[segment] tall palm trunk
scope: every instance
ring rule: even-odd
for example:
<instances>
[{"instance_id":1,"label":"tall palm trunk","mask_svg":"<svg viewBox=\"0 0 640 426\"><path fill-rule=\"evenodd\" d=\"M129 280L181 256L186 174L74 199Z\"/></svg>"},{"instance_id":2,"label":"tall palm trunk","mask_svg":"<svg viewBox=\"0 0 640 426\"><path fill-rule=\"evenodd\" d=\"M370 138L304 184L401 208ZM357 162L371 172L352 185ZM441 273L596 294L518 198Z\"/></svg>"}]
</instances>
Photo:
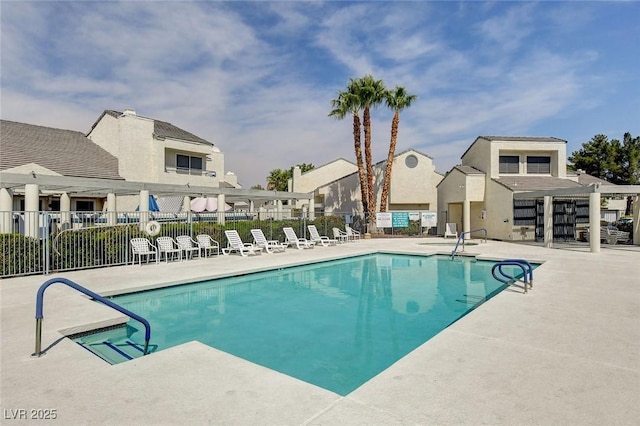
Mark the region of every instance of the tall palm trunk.
<instances>
[{"instance_id":1,"label":"tall palm trunk","mask_svg":"<svg viewBox=\"0 0 640 426\"><path fill-rule=\"evenodd\" d=\"M365 211L368 213L368 218L367 222L371 224L375 217L376 200L374 196L373 173L371 143L371 126L370 111L369 107L365 107L363 113L365 141L365 154L367 181L368 190L367 194L368 202L368 210Z\"/></svg>"},{"instance_id":2,"label":"tall palm trunk","mask_svg":"<svg viewBox=\"0 0 640 426\"><path fill-rule=\"evenodd\" d=\"M362 156L361 135L359 113L354 113L353 118L353 129L354 145L359 178L361 190L361 195L363 208L363 212L368 211L368 188Z\"/></svg>"},{"instance_id":3,"label":"tall palm trunk","mask_svg":"<svg viewBox=\"0 0 640 426\"><path fill-rule=\"evenodd\" d=\"M382 189L380 212L387 212L387 203L390 190L390 184L393 162L396 147L399 124L399 111L396 111L392 120L390 144L384 178L383 191Z\"/></svg>"}]
</instances>

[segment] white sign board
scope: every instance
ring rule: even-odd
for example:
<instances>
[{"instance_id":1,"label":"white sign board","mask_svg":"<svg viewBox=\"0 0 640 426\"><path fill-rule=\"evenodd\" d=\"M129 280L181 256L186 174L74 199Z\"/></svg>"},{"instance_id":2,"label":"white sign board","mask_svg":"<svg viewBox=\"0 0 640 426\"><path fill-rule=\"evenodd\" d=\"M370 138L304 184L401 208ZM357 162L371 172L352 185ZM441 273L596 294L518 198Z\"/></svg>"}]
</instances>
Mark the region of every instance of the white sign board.
<instances>
[{"instance_id":1,"label":"white sign board","mask_svg":"<svg viewBox=\"0 0 640 426\"><path fill-rule=\"evenodd\" d=\"M437 225L437 212L422 212L421 215L421 227L436 227Z\"/></svg>"},{"instance_id":2,"label":"white sign board","mask_svg":"<svg viewBox=\"0 0 640 426\"><path fill-rule=\"evenodd\" d=\"M385 212L381 213L380 212L376 213L376 226L379 228L387 228L392 227L392 214L389 212Z\"/></svg>"}]
</instances>

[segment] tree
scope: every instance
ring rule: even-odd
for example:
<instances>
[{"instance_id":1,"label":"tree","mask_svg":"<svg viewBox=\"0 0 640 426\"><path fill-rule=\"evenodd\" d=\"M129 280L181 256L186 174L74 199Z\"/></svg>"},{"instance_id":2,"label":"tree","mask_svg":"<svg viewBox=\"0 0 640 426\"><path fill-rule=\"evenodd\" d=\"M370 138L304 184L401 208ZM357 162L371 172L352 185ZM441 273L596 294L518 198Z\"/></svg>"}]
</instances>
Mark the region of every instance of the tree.
<instances>
[{"instance_id":1,"label":"tree","mask_svg":"<svg viewBox=\"0 0 640 426\"><path fill-rule=\"evenodd\" d=\"M288 171L280 169L272 169L267 179L267 190L284 191L288 191L288 181L289 177L288 175Z\"/></svg>"},{"instance_id":2,"label":"tree","mask_svg":"<svg viewBox=\"0 0 640 426\"><path fill-rule=\"evenodd\" d=\"M373 179L373 167L371 145L371 126L370 109L376 107L382 103L385 99L386 89L382 80L375 80L372 75L367 75L357 81L357 94L360 104L363 109L363 121L365 141L365 156L368 192L367 196L368 200L368 223L371 224L375 219L375 214L376 200L374 192Z\"/></svg>"},{"instance_id":3,"label":"tree","mask_svg":"<svg viewBox=\"0 0 640 426\"><path fill-rule=\"evenodd\" d=\"M633 138L629 132L624 134L622 146L621 144L616 162L619 168L618 172L619 182L613 182L615 183L631 185L635 185L640 184L640 136Z\"/></svg>"},{"instance_id":4,"label":"tree","mask_svg":"<svg viewBox=\"0 0 640 426\"><path fill-rule=\"evenodd\" d=\"M353 136L355 153L361 192L361 198L364 212L368 211L368 185L362 156L361 133L361 127L359 114L361 107L360 100L357 93L357 80L351 78L346 90L339 93L337 98L331 101L333 110L329 114L330 117L334 117L341 120L349 114L353 115Z\"/></svg>"},{"instance_id":5,"label":"tree","mask_svg":"<svg viewBox=\"0 0 640 426\"><path fill-rule=\"evenodd\" d=\"M394 115L392 120L390 141L388 154L384 177L384 181L381 199L380 212L387 212L387 202L390 189L390 184L393 162L397 141L399 122L399 114L403 109L408 108L417 97L416 95L409 95L404 87L396 86L394 90L386 92L385 101L387 107L394 110Z\"/></svg>"},{"instance_id":6,"label":"tree","mask_svg":"<svg viewBox=\"0 0 640 426\"><path fill-rule=\"evenodd\" d=\"M589 142L583 144L581 149L572 153L568 159L572 168L577 169L583 169L586 173L615 184L634 185L640 183L640 137L633 138L628 131L624 136L622 144L617 138L609 141L607 136L602 134L595 135ZM627 197L626 216L631 213L631 197Z\"/></svg>"},{"instance_id":7,"label":"tree","mask_svg":"<svg viewBox=\"0 0 640 426\"><path fill-rule=\"evenodd\" d=\"M301 171L304 173L311 170L315 168L314 164L308 163L302 163L291 167L287 170L277 169L272 170L267 178L268 186L267 184L267 189L271 190L282 191L288 191L288 181L293 177L293 171L295 167L300 167Z\"/></svg>"},{"instance_id":8,"label":"tree","mask_svg":"<svg viewBox=\"0 0 640 426\"><path fill-rule=\"evenodd\" d=\"M262 185L258 184L254 185L249 189L260 190L264 190L264 186L263 188Z\"/></svg>"},{"instance_id":9,"label":"tree","mask_svg":"<svg viewBox=\"0 0 640 426\"><path fill-rule=\"evenodd\" d=\"M592 138L589 142L583 144L581 149L572 153L568 159L573 168L584 170L588 174L613 183L616 167L617 153L619 145L619 141L609 141L607 135L599 134Z\"/></svg>"},{"instance_id":10,"label":"tree","mask_svg":"<svg viewBox=\"0 0 640 426\"><path fill-rule=\"evenodd\" d=\"M309 171L314 169L315 167L313 164L309 163L302 163L295 166L293 166L290 168L290 172L291 176L293 175L293 171L295 167L300 167L302 173L305 173Z\"/></svg>"}]
</instances>

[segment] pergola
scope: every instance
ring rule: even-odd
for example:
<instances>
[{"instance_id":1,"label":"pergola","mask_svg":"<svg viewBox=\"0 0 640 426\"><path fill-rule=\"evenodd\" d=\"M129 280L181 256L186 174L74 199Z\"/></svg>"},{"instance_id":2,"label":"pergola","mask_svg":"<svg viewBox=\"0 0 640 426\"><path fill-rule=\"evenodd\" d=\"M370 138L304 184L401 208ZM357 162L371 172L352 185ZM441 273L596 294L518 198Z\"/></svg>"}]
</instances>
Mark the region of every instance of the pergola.
<instances>
[{"instance_id":1,"label":"pergola","mask_svg":"<svg viewBox=\"0 0 640 426\"><path fill-rule=\"evenodd\" d=\"M553 246L553 197L585 198L589 198L589 232L591 236L589 239L591 252L600 252L600 216L601 194L607 195L628 196L635 197L633 205L633 240L635 245L640 245L640 185L605 185L595 184L577 188L569 188L523 192L513 194L513 199L544 199L544 246L550 248Z\"/></svg>"},{"instance_id":2,"label":"pergola","mask_svg":"<svg viewBox=\"0 0 640 426\"><path fill-rule=\"evenodd\" d=\"M9 173L2 172L0 176L0 212L13 212L13 193L24 193L25 201L25 212L39 212L39 199L41 192L60 195L61 202L60 211L69 211L71 206L69 194L91 197L104 197L107 201L107 213L116 213L116 195L139 195L139 208L142 216L149 212L149 194L161 196L184 196L184 207L189 208L188 202L191 197L217 197L218 205L222 205L226 202L234 203L242 201L252 204L257 201L275 201L277 206L281 208L283 200L308 200L308 211L312 218L314 210L314 194L264 190L201 186L192 185L188 183L184 185L154 183L51 175L33 172L27 174ZM11 215L2 215L0 222L0 233L11 229ZM25 223L25 230L35 229L33 234L37 236L37 223L32 226Z\"/></svg>"}]
</instances>

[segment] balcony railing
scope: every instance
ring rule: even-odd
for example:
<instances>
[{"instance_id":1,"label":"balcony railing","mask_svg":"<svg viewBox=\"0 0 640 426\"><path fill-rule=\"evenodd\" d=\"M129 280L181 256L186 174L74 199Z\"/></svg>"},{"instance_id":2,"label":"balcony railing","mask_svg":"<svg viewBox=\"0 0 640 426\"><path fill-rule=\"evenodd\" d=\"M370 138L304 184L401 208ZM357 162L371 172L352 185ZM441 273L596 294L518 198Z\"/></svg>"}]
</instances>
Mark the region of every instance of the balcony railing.
<instances>
[{"instance_id":1,"label":"balcony railing","mask_svg":"<svg viewBox=\"0 0 640 426\"><path fill-rule=\"evenodd\" d=\"M216 172L211 170L207 170L187 168L175 167L165 166L165 173L166 173L195 176L203 176L216 177Z\"/></svg>"}]
</instances>

